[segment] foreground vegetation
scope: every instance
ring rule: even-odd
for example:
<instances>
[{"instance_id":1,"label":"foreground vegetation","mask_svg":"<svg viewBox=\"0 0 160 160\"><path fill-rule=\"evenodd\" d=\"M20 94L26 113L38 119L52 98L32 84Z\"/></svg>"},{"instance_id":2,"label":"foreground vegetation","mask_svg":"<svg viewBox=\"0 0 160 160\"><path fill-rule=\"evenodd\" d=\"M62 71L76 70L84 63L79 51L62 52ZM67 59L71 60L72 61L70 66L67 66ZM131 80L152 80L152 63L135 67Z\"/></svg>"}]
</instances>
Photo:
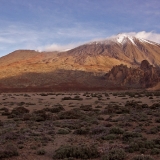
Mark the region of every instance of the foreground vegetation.
<instances>
[{"instance_id":1,"label":"foreground vegetation","mask_svg":"<svg viewBox=\"0 0 160 160\"><path fill-rule=\"evenodd\" d=\"M66 159L70 160L79 159L124 160L159 160L160 158L160 92L145 92L126 92L82 93L41 93L15 94L1 94L0 97L1 101L0 106L0 159L16 159L18 155L19 159L49 159Z\"/></svg>"}]
</instances>

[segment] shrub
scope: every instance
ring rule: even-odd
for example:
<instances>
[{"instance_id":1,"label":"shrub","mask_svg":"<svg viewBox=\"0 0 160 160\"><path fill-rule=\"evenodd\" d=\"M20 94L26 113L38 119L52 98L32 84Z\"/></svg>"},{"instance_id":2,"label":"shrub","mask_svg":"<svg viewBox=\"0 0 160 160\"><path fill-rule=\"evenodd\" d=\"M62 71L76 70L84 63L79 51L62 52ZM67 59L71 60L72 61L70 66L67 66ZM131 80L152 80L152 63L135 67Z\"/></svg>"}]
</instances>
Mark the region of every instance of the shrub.
<instances>
[{"instance_id":1,"label":"shrub","mask_svg":"<svg viewBox=\"0 0 160 160\"><path fill-rule=\"evenodd\" d=\"M138 155L136 156L135 156L131 159L134 160L155 160L151 157L146 155Z\"/></svg>"},{"instance_id":2,"label":"shrub","mask_svg":"<svg viewBox=\"0 0 160 160\"><path fill-rule=\"evenodd\" d=\"M13 157L14 156L18 156L19 154L16 147L14 145L10 144L6 146L4 150L0 150L0 159L5 158Z\"/></svg>"},{"instance_id":3,"label":"shrub","mask_svg":"<svg viewBox=\"0 0 160 160\"><path fill-rule=\"evenodd\" d=\"M72 100L82 100L84 99L79 96L74 96L76 97L72 98Z\"/></svg>"},{"instance_id":4,"label":"shrub","mask_svg":"<svg viewBox=\"0 0 160 160\"><path fill-rule=\"evenodd\" d=\"M160 104L159 103L155 103L149 107L152 109L158 109L160 106Z\"/></svg>"},{"instance_id":5,"label":"shrub","mask_svg":"<svg viewBox=\"0 0 160 160\"><path fill-rule=\"evenodd\" d=\"M89 129L87 128L78 128L80 129L77 129L72 133L80 135L85 135L89 133Z\"/></svg>"},{"instance_id":6,"label":"shrub","mask_svg":"<svg viewBox=\"0 0 160 160\"><path fill-rule=\"evenodd\" d=\"M160 123L160 118L156 118L155 121L156 123Z\"/></svg>"},{"instance_id":7,"label":"shrub","mask_svg":"<svg viewBox=\"0 0 160 160\"><path fill-rule=\"evenodd\" d=\"M31 114L27 113L25 113L22 118L24 121L30 120L31 118Z\"/></svg>"},{"instance_id":8,"label":"shrub","mask_svg":"<svg viewBox=\"0 0 160 160\"><path fill-rule=\"evenodd\" d=\"M142 135L138 133L129 132L125 132L123 135L122 139L125 141L129 141L135 138L142 137Z\"/></svg>"},{"instance_id":9,"label":"shrub","mask_svg":"<svg viewBox=\"0 0 160 160\"><path fill-rule=\"evenodd\" d=\"M37 151L37 155L45 155L46 151L44 149L40 149Z\"/></svg>"},{"instance_id":10,"label":"shrub","mask_svg":"<svg viewBox=\"0 0 160 160\"><path fill-rule=\"evenodd\" d=\"M91 129L91 134L95 134L93 135L98 134L104 133L108 130L106 128L101 126L98 126Z\"/></svg>"},{"instance_id":11,"label":"shrub","mask_svg":"<svg viewBox=\"0 0 160 160\"><path fill-rule=\"evenodd\" d=\"M71 132L69 130L65 129L59 129L57 133L60 134L69 134Z\"/></svg>"},{"instance_id":12,"label":"shrub","mask_svg":"<svg viewBox=\"0 0 160 160\"><path fill-rule=\"evenodd\" d=\"M2 112L2 114L0 115L5 116L10 116L10 112L6 110L7 111Z\"/></svg>"},{"instance_id":13,"label":"shrub","mask_svg":"<svg viewBox=\"0 0 160 160\"><path fill-rule=\"evenodd\" d=\"M9 109L5 107L1 108L0 107L0 111L9 112Z\"/></svg>"},{"instance_id":14,"label":"shrub","mask_svg":"<svg viewBox=\"0 0 160 160\"><path fill-rule=\"evenodd\" d=\"M103 136L102 139L105 140L114 140L118 138L119 137L115 134L108 134L110 135Z\"/></svg>"},{"instance_id":15,"label":"shrub","mask_svg":"<svg viewBox=\"0 0 160 160\"><path fill-rule=\"evenodd\" d=\"M78 119L82 117L83 115L83 113L81 111L73 109L73 110L62 112L59 114L59 118L62 119Z\"/></svg>"},{"instance_id":16,"label":"shrub","mask_svg":"<svg viewBox=\"0 0 160 160\"><path fill-rule=\"evenodd\" d=\"M34 111L32 118L34 120L38 122L43 121L45 121L47 119L47 115L45 111L43 110L37 110L39 111Z\"/></svg>"},{"instance_id":17,"label":"shrub","mask_svg":"<svg viewBox=\"0 0 160 160\"><path fill-rule=\"evenodd\" d=\"M148 104L142 104L141 107L144 108L148 108L149 107Z\"/></svg>"},{"instance_id":18,"label":"shrub","mask_svg":"<svg viewBox=\"0 0 160 160\"><path fill-rule=\"evenodd\" d=\"M5 139L8 140L13 140L18 139L19 135L19 134L11 131L10 132L6 132L4 136Z\"/></svg>"},{"instance_id":19,"label":"shrub","mask_svg":"<svg viewBox=\"0 0 160 160\"><path fill-rule=\"evenodd\" d=\"M155 144L156 145L160 145L160 138L157 138L153 140Z\"/></svg>"},{"instance_id":20,"label":"shrub","mask_svg":"<svg viewBox=\"0 0 160 160\"><path fill-rule=\"evenodd\" d=\"M11 112L11 114L18 115L18 116L22 115L26 113L29 113L29 110L23 107L18 107L14 108Z\"/></svg>"},{"instance_id":21,"label":"shrub","mask_svg":"<svg viewBox=\"0 0 160 160\"><path fill-rule=\"evenodd\" d=\"M124 150L120 149L112 149L112 151L111 149L107 155L106 153L103 157L102 155L102 160L124 160L126 156L126 152L125 154Z\"/></svg>"},{"instance_id":22,"label":"shrub","mask_svg":"<svg viewBox=\"0 0 160 160\"><path fill-rule=\"evenodd\" d=\"M53 113L57 113L64 110L63 106L59 105L57 106L56 106L52 108L48 108L42 109L45 111L47 111Z\"/></svg>"},{"instance_id":23,"label":"shrub","mask_svg":"<svg viewBox=\"0 0 160 160\"><path fill-rule=\"evenodd\" d=\"M123 130L119 128L114 127L110 129L110 134L123 134L124 131Z\"/></svg>"},{"instance_id":24,"label":"shrub","mask_svg":"<svg viewBox=\"0 0 160 160\"><path fill-rule=\"evenodd\" d=\"M39 95L44 96L48 96L48 94L46 93L42 93Z\"/></svg>"},{"instance_id":25,"label":"shrub","mask_svg":"<svg viewBox=\"0 0 160 160\"><path fill-rule=\"evenodd\" d=\"M94 146L75 146L65 145L67 146L62 146L56 150L54 155L53 158L54 159L58 159L71 158L69 157L80 159L90 159L99 157L99 154L97 148Z\"/></svg>"},{"instance_id":26,"label":"shrub","mask_svg":"<svg viewBox=\"0 0 160 160\"><path fill-rule=\"evenodd\" d=\"M145 148L150 149L154 148L155 147L155 143L152 141L145 141L144 144L145 144Z\"/></svg>"},{"instance_id":27,"label":"shrub","mask_svg":"<svg viewBox=\"0 0 160 160\"><path fill-rule=\"evenodd\" d=\"M83 105L79 107L81 108L80 109L84 111L91 111L92 109L92 105Z\"/></svg>"},{"instance_id":28,"label":"shrub","mask_svg":"<svg viewBox=\"0 0 160 160\"><path fill-rule=\"evenodd\" d=\"M125 105L126 107L130 107L134 108L138 106L139 106L137 102L133 100L131 101L127 101Z\"/></svg>"},{"instance_id":29,"label":"shrub","mask_svg":"<svg viewBox=\"0 0 160 160\"><path fill-rule=\"evenodd\" d=\"M154 148L151 150L151 154L154 155L160 154L160 149L156 148Z\"/></svg>"},{"instance_id":30,"label":"shrub","mask_svg":"<svg viewBox=\"0 0 160 160\"><path fill-rule=\"evenodd\" d=\"M14 108L8 116L8 118L18 118L23 116L24 114L29 113L29 110L23 107L18 107Z\"/></svg>"},{"instance_id":31,"label":"shrub","mask_svg":"<svg viewBox=\"0 0 160 160\"><path fill-rule=\"evenodd\" d=\"M4 124L0 119L0 126L3 126Z\"/></svg>"},{"instance_id":32,"label":"shrub","mask_svg":"<svg viewBox=\"0 0 160 160\"><path fill-rule=\"evenodd\" d=\"M160 128L157 126L152 128L146 133L151 134L157 134L160 130Z\"/></svg>"},{"instance_id":33,"label":"shrub","mask_svg":"<svg viewBox=\"0 0 160 160\"><path fill-rule=\"evenodd\" d=\"M62 100L72 100L72 98L70 97L63 97Z\"/></svg>"},{"instance_id":34,"label":"shrub","mask_svg":"<svg viewBox=\"0 0 160 160\"><path fill-rule=\"evenodd\" d=\"M143 149L145 151L147 149L152 149L156 146L155 145L153 141L146 141L138 140L133 142L132 142L129 147L128 151L131 152L138 151L143 152Z\"/></svg>"}]
</instances>

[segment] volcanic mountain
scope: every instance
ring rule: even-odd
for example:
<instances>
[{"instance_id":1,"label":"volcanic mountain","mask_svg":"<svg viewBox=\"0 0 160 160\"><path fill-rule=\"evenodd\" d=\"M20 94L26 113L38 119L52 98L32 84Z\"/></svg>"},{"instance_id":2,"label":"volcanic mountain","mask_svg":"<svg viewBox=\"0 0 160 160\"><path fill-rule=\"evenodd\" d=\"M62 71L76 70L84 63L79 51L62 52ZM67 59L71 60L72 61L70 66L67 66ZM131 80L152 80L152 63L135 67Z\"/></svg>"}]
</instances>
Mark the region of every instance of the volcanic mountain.
<instances>
[{"instance_id":1,"label":"volcanic mountain","mask_svg":"<svg viewBox=\"0 0 160 160\"><path fill-rule=\"evenodd\" d=\"M107 85L104 77L103 76L113 68L111 67L122 64L128 67L136 68L140 66L141 62L142 61L147 59L148 63L154 67L159 68L160 64L160 45L154 42L146 40L123 34L118 35L101 41L90 42L65 52L41 52L30 50L21 50L15 51L5 56L0 58L0 85L3 89L3 87L40 87L61 86L62 88L65 86L71 87L72 86L80 86L86 88L86 86L91 87L102 88Z\"/></svg>"},{"instance_id":2,"label":"volcanic mountain","mask_svg":"<svg viewBox=\"0 0 160 160\"><path fill-rule=\"evenodd\" d=\"M100 41L92 42L78 47L67 52L64 54L65 53L60 54L69 57L67 58L72 57L77 65L83 66L84 70L89 70L94 72L97 71L106 71L110 70L113 66L120 64L125 64L128 66L139 66L142 60L146 59L148 62L154 66L160 66L160 45L150 41L142 39L137 38L132 36L129 36L122 34L102 41Z\"/></svg>"}]
</instances>

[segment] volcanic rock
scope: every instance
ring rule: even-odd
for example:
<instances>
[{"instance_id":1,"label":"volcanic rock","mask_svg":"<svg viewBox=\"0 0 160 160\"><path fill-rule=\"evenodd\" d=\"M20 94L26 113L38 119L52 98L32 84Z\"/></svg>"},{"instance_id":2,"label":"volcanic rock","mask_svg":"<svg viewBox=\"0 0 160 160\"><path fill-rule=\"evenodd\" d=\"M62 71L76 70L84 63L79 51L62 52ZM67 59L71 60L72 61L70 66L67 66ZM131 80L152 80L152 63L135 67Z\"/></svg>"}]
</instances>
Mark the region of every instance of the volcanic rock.
<instances>
[{"instance_id":1,"label":"volcanic rock","mask_svg":"<svg viewBox=\"0 0 160 160\"><path fill-rule=\"evenodd\" d=\"M106 79L108 84L109 83L113 85L118 85L127 87L132 88L146 88L155 86L159 81L160 83L160 71L158 68L151 66L147 60L143 60L141 63L140 67L136 68L129 68L125 65L122 64L117 66L113 67L110 72L106 74Z\"/></svg>"}]
</instances>

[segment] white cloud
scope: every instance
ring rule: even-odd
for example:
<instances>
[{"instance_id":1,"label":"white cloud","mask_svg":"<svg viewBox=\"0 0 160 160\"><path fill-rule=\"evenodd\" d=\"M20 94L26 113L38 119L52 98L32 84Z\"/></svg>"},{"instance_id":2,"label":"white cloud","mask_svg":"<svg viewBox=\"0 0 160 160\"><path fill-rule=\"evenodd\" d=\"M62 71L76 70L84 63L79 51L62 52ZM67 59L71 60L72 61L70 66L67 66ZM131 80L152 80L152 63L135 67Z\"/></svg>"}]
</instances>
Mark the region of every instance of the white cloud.
<instances>
[{"instance_id":1,"label":"white cloud","mask_svg":"<svg viewBox=\"0 0 160 160\"><path fill-rule=\"evenodd\" d=\"M68 44L66 45L54 44L49 45L38 47L39 52L40 51L50 51L48 52L53 51L66 51L76 47L76 46L80 45L80 43L77 43L73 44Z\"/></svg>"},{"instance_id":2,"label":"white cloud","mask_svg":"<svg viewBox=\"0 0 160 160\"><path fill-rule=\"evenodd\" d=\"M149 32L141 31L143 32L139 32L135 34L136 37L145 39L159 43L160 43L160 34L159 33Z\"/></svg>"}]
</instances>

